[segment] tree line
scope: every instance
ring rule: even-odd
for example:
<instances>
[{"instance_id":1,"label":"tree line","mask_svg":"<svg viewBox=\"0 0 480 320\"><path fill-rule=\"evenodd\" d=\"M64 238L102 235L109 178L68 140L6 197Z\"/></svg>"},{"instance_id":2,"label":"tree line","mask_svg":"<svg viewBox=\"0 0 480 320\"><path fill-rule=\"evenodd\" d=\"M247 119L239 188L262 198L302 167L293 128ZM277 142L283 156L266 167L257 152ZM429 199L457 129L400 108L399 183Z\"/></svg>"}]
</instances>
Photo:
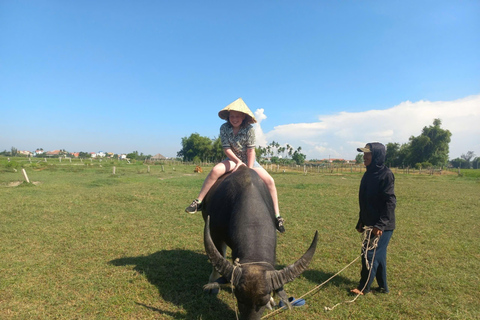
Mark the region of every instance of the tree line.
<instances>
[{"instance_id":1,"label":"tree line","mask_svg":"<svg viewBox=\"0 0 480 320\"><path fill-rule=\"evenodd\" d=\"M42 152L41 154L31 155L34 157L42 158L47 157L55 158L73 156L73 153L69 152L64 149L60 149L58 154L54 155L47 155L43 153L44 149L42 148L35 149ZM132 152L127 154L125 158L136 160L141 160L141 161L149 159L152 157L150 154L144 154L137 151ZM26 156L19 152L17 148L11 147L10 151L5 150L0 152L0 156L14 157L19 156ZM92 157L91 153L87 152L80 151L78 154L78 158L87 159ZM113 158L117 158L120 156L114 153Z\"/></svg>"},{"instance_id":2,"label":"tree line","mask_svg":"<svg viewBox=\"0 0 480 320\"><path fill-rule=\"evenodd\" d=\"M392 142L386 144L386 165L390 167L430 168L434 167L441 168L449 165L456 168L478 168L480 163L480 158L470 151L458 158L449 161L449 144L451 140L451 132L441 127L442 123L440 119L434 119L432 125L423 127L420 136L411 136L408 142L403 144ZM189 161L197 163L204 162L221 162L225 157L221 143L220 138L209 139L211 138L201 136L197 133L193 133L188 137L182 137L182 149L177 153L177 157L181 158L185 161ZM295 148L288 144L282 146L277 142L273 141L265 147L256 147L256 151L257 161L265 163L267 157L271 163L286 165L293 163L301 165L306 161L306 155L301 152L301 147ZM359 153L355 159L357 163L363 163L363 154Z\"/></svg>"},{"instance_id":3,"label":"tree line","mask_svg":"<svg viewBox=\"0 0 480 320\"><path fill-rule=\"evenodd\" d=\"M425 126L419 136L411 136L408 142L403 144L392 142L386 144L386 166L393 167L428 168L435 167L439 168L449 166L456 168L471 168L478 169L480 165L480 157L476 157L473 151L469 151L460 157L449 161L449 144L451 140L451 132L441 127L441 119L434 119L433 124L429 126ZM204 162L221 162L225 157L220 138L213 139L194 133L187 137L183 137L181 142L182 148L176 155L184 161L197 163ZM288 144L283 146L273 140L266 147L256 146L256 157L258 162L263 163L269 161L274 164L288 165L292 164L303 165L307 156L303 154L300 146L296 148ZM128 159L143 160L151 158L151 155L147 155L134 151L126 155ZM0 156L19 156L17 148L12 147L10 151L5 150L0 152ZM363 163L363 153L358 153L355 159L357 163ZM90 154L86 152L80 152L79 158L89 158ZM66 150L62 150L58 156L64 156L69 154Z\"/></svg>"},{"instance_id":4,"label":"tree line","mask_svg":"<svg viewBox=\"0 0 480 320\"><path fill-rule=\"evenodd\" d=\"M177 157L181 158L185 161L197 163L204 162L219 162L226 158L225 157L220 138L211 139L207 137L201 136L197 133L193 133L188 137L183 137L181 142L182 146L181 150L177 153ZM306 155L301 153L302 147L295 149L287 143L285 147L274 141L265 147L259 146L255 148L256 156L257 161L261 163L268 161L275 164L287 165L292 163L301 164L305 163Z\"/></svg>"},{"instance_id":5,"label":"tree line","mask_svg":"<svg viewBox=\"0 0 480 320\"><path fill-rule=\"evenodd\" d=\"M408 142L400 145L399 143L386 143L386 165L390 167L430 168L434 167L441 168L449 165L453 167L468 168L478 168L478 163L480 162L480 158L473 159L475 155L471 150L459 158L449 161L449 144L451 140L451 132L441 127L442 123L440 119L434 119L433 124L429 126L425 126L419 136L411 136Z\"/></svg>"}]
</instances>

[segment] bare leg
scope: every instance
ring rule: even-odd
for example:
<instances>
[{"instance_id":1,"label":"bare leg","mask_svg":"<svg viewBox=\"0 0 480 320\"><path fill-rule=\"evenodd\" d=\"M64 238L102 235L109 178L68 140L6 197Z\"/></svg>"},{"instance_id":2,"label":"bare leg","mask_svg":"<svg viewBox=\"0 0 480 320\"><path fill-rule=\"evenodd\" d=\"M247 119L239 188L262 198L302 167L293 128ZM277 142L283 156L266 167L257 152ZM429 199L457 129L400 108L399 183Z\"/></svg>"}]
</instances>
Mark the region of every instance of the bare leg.
<instances>
[{"instance_id":1,"label":"bare leg","mask_svg":"<svg viewBox=\"0 0 480 320\"><path fill-rule=\"evenodd\" d=\"M218 179L219 177L235 168L235 163L229 160L223 160L225 161L219 163L213 167L213 168L206 178L201 189L199 194L197 198L199 201L203 201L204 198L210 189L215 183Z\"/></svg>"},{"instance_id":2,"label":"bare leg","mask_svg":"<svg viewBox=\"0 0 480 320\"><path fill-rule=\"evenodd\" d=\"M258 167L254 168L251 168L256 171L267 186L270 192L273 201L275 214L276 217L280 216L279 210L278 197L276 188L274 180L266 170L262 167Z\"/></svg>"}]
</instances>

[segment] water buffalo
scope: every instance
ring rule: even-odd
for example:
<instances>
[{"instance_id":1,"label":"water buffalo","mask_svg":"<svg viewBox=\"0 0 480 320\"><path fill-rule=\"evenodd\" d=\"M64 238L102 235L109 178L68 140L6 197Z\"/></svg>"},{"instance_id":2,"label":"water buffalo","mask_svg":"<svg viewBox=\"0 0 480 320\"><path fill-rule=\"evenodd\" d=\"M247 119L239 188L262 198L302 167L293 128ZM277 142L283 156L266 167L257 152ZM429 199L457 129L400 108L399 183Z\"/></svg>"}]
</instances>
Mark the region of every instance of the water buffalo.
<instances>
[{"instance_id":1,"label":"water buffalo","mask_svg":"<svg viewBox=\"0 0 480 320\"><path fill-rule=\"evenodd\" d=\"M204 238L205 250L214 268L207 285L203 288L207 291L218 290L219 286L216 280L222 276L227 281L233 283L239 311L242 319L260 319L266 307L273 306L272 292L276 292L290 309L287 295L283 289L283 285L293 280L306 269L314 255L318 238L317 231L309 249L299 260L281 270L275 270L276 254L276 236L275 219L272 199L265 184L254 170L242 166L234 173L225 175L219 179L209 192L203 202L203 217L205 221ZM233 264L225 258L226 246L231 247Z\"/></svg>"}]
</instances>

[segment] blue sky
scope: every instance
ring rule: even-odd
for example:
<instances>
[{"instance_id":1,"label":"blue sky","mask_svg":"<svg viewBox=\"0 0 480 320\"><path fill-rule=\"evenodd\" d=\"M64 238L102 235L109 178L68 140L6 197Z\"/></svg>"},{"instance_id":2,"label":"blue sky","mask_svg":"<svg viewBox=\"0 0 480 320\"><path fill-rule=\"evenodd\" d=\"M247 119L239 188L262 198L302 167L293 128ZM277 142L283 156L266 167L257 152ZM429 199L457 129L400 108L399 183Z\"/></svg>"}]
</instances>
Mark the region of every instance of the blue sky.
<instances>
[{"instance_id":1,"label":"blue sky","mask_svg":"<svg viewBox=\"0 0 480 320\"><path fill-rule=\"evenodd\" d=\"M308 159L337 158L355 159L356 147L370 141L405 143L439 117L443 128L451 130L450 159L470 151L480 157L480 1L143 1L0 1L0 113L2 120L0 150L64 149L71 151L128 153L133 151L174 157L181 148L181 138L194 133L213 138L217 137L222 120L217 117L217 112L240 96L258 116L257 143L264 144L273 141L302 148Z\"/></svg>"}]
</instances>

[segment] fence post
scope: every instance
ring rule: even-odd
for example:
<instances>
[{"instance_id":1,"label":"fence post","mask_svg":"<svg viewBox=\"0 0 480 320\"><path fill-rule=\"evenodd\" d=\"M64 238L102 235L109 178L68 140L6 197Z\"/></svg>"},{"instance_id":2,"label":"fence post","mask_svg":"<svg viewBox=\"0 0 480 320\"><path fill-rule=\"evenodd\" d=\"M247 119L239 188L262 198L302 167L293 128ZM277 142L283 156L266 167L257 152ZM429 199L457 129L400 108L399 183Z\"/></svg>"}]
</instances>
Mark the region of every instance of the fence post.
<instances>
[{"instance_id":1,"label":"fence post","mask_svg":"<svg viewBox=\"0 0 480 320\"><path fill-rule=\"evenodd\" d=\"M116 168L117 167L113 166L113 175L117 174L116 173Z\"/></svg>"},{"instance_id":2,"label":"fence post","mask_svg":"<svg viewBox=\"0 0 480 320\"><path fill-rule=\"evenodd\" d=\"M30 183L28 176L24 168L23 167L22 172L24 177L27 183Z\"/></svg>"}]
</instances>

